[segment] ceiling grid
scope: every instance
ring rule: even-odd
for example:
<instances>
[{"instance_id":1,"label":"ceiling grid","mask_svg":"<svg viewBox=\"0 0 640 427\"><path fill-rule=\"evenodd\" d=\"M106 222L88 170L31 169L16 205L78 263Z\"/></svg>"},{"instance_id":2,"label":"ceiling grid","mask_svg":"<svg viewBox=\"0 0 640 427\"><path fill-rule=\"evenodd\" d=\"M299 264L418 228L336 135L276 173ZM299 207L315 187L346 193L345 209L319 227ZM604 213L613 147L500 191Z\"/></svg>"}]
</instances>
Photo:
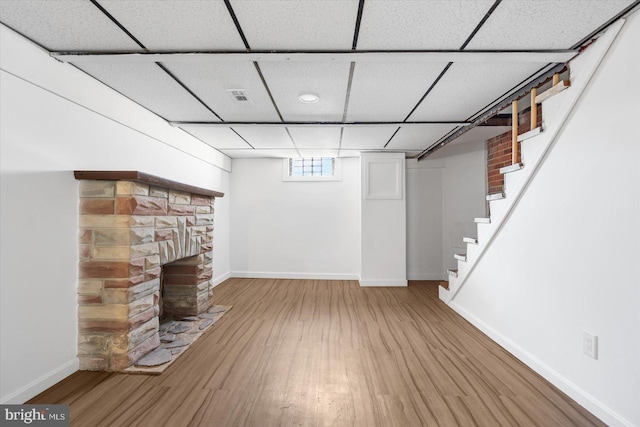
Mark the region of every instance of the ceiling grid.
<instances>
[{"instance_id":1,"label":"ceiling grid","mask_svg":"<svg viewBox=\"0 0 640 427\"><path fill-rule=\"evenodd\" d=\"M580 48L613 22L637 10L640 0L397 0L372 1L358 0L202 0L195 2L180 0L1 0L0 22L49 51L52 57L76 67L212 147L233 158L284 157L314 154L353 156L366 151L398 151L420 158L448 142L479 140L503 129L492 125L476 128L477 124L500 112L502 106L579 54ZM306 92L320 96L317 102L304 105L297 98ZM245 101L230 94L241 89L246 95Z\"/></svg>"}]
</instances>

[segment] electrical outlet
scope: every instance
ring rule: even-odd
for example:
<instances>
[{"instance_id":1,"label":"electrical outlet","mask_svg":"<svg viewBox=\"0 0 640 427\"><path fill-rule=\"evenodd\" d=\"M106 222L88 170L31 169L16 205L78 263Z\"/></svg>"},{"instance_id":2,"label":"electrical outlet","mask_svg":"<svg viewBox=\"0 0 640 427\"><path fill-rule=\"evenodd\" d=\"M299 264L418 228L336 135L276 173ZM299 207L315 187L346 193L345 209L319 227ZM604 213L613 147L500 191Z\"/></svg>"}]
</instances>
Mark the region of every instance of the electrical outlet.
<instances>
[{"instance_id":1,"label":"electrical outlet","mask_svg":"<svg viewBox=\"0 0 640 427\"><path fill-rule=\"evenodd\" d=\"M586 331L583 331L583 352L592 358L597 359L597 336L594 335Z\"/></svg>"}]
</instances>

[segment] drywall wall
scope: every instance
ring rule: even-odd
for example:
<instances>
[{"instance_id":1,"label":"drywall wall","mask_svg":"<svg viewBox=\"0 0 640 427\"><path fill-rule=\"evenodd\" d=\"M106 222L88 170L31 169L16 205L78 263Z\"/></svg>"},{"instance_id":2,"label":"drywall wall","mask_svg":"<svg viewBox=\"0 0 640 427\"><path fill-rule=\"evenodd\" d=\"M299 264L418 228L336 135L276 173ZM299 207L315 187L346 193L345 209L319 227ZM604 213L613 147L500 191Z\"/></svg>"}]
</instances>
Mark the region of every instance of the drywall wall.
<instances>
[{"instance_id":1,"label":"drywall wall","mask_svg":"<svg viewBox=\"0 0 640 427\"><path fill-rule=\"evenodd\" d=\"M406 161L407 175L407 276L409 280L445 280L447 276L446 270L458 268L453 255L457 253L466 253L466 245L462 242L463 237L476 237L475 217L484 217L486 213L486 145L482 135L487 135L487 131L479 132L478 138L471 135L463 141L451 143L424 160L418 161L411 159Z\"/></svg>"},{"instance_id":2,"label":"drywall wall","mask_svg":"<svg viewBox=\"0 0 640 427\"><path fill-rule=\"evenodd\" d=\"M306 182L294 181L283 181L283 159L235 159L231 180L232 242L231 247L232 275L236 277L320 278L325 279L358 279L360 250L359 164L357 158L343 158L342 163L342 179L338 181Z\"/></svg>"},{"instance_id":3,"label":"drywall wall","mask_svg":"<svg viewBox=\"0 0 640 427\"><path fill-rule=\"evenodd\" d=\"M445 198L444 191L445 167L417 167L416 161L407 161L406 167L407 209L407 280L441 280L445 278L444 261L444 214L445 210L444 203Z\"/></svg>"},{"instance_id":4,"label":"drywall wall","mask_svg":"<svg viewBox=\"0 0 640 427\"><path fill-rule=\"evenodd\" d=\"M635 13L625 24L569 118L565 127L510 217L450 305L610 425L640 425L640 364L640 288L639 271L635 262L640 256L640 168L639 85L632 84L640 73L640 58L636 43L640 36L640 13ZM598 336L598 360L584 354L582 348L583 330ZM572 62L572 73L580 73L582 64L596 49L597 43Z\"/></svg>"},{"instance_id":5,"label":"drywall wall","mask_svg":"<svg viewBox=\"0 0 640 427\"><path fill-rule=\"evenodd\" d=\"M360 281L361 286L407 286L406 205L405 153L362 153L360 158L361 180L361 248Z\"/></svg>"},{"instance_id":6,"label":"drywall wall","mask_svg":"<svg viewBox=\"0 0 640 427\"><path fill-rule=\"evenodd\" d=\"M0 274L0 403L22 403L77 369L76 346L77 325L76 314L78 186L72 170L86 169L105 170L137 170L198 186L228 193L230 160L211 148L167 124L156 116L70 66L56 61L38 48L4 27L0 27L1 53L0 70L0 159L1 173L0 186L1 259ZM214 275L220 281L229 274L229 200L225 197L216 201Z\"/></svg>"}]
</instances>

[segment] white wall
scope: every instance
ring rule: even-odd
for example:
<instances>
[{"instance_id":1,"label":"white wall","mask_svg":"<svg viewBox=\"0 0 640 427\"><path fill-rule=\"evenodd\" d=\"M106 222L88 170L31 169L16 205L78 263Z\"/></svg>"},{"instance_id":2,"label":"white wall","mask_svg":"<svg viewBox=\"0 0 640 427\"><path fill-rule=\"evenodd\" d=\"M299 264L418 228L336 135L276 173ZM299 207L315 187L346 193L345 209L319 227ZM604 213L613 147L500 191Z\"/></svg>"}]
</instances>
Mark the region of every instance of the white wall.
<instances>
[{"instance_id":1,"label":"white wall","mask_svg":"<svg viewBox=\"0 0 640 427\"><path fill-rule=\"evenodd\" d=\"M283 164L281 159L235 159L231 180L232 242L231 247L232 275L236 277L322 278L335 279L357 279L359 272L360 248L360 218L359 195L360 188L359 165L357 158L344 158L342 162L342 181L306 182L282 181Z\"/></svg>"},{"instance_id":2,"label":"white wall","mask_svg":"<svg viewBox=\"0 0 640 427\"><path fill-rule=\"evenodd\" d=\"M465 142L452 142L423 161L407 160L407 275L409 280L446 280L446 269L457 269L457 262L453 257L453 253L466 253L466 246L462 241L462 237L476 237L476 225L473 218L486 216L486 144L484 140L471 137Z\"/></svg>"},{"instance_id":3,"label":"white wall","mask_svg":"<svg viewBox=\"0 0 640 427\"><path fill-rule=\"evenodd\" d=\"M0 109L1 206L0 327L0 402L5 403L22 403L77 369L76 346L77 325L76 312L78 185L72 170L138 170L170 179L225 192L229 191L229 159L181 131L67 64L58 63L42 51L4 27L0 27L1 52L0 71L1 102ZM216 201L214 276L221 279L229 275L229 200L225 197Z\"/></svg>"},{"instance_id":4,"label":"white wall","mask_svg":"<svg viewBox=\"0 0 640 427\"><path fill-rule=\"evenodd\" d=\"M452 303L453 307L497 339L610 425L640 425L640 272L637 261L640 257L640 118L638 77L640 73L640 57L637 46L640 35L640 13L635 13L624 26L547 157L502 229ZM582 352L582 331L588 331L598 336L599 350L598 359L594 360ZM572 65L572 73L580 71L581 58L586 58L593 52L588 49Z\"/></svg>"},{"instance_id":5,"label":"white wall","mask_svg":"<svg viewBox=\"0 0 640 427\"><path fill-rule=\"evenodd\" d=\"M445 228L445 206L444 201L445 171L444 164L439 167L424 167L426 162L418 163L414 160L408 160L406 165L407 183L407 280L441 280L445 278L444 260L445 246L444 242Z\"/></svg>"}]
</instances>

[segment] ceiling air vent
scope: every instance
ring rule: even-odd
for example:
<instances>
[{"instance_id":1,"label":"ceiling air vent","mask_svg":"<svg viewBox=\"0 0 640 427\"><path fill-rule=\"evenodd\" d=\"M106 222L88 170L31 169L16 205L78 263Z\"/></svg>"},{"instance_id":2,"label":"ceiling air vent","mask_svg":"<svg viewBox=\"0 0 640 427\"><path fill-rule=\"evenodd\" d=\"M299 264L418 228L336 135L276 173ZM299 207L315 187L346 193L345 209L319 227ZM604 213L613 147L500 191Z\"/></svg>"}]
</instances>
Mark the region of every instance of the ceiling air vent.
<instances>
[{"instance_id":1,"label":"ceiling air vent","mask_svg":"<svg viewBox=\"0 0 640 427\"><path fill-rule=\"evenodd\" d=\"M227 92L231 98L240 103L253 103L246 90L244 89L226 89Z\"/></svg>"}]
</instances>

